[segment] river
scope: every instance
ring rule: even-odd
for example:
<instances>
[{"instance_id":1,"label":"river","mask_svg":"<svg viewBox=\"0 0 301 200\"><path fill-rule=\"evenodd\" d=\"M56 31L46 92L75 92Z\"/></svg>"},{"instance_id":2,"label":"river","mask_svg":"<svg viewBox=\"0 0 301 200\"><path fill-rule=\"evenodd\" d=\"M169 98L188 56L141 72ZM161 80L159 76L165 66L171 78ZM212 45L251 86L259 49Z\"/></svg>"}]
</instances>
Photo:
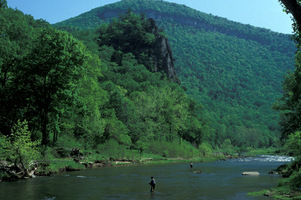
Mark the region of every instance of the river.
<instances>
[{"instance_id":1,"label":"river","mask_svg":"<svg viewBox=\"0 0 301 200\"><path fill-rule=\"evenodd\" d=\"M282 156L260 156L255 158L234 159L204 163L194 163L193 168L190 168L189 163L156 165L150 166L129 166L111 167L92 169L82 171L61 173L50 177L39 177L27 180L22 180L15 182L0 182L0 199L7 200L85 200L118 199L181 199L224 200L229 199L238 200L271 199L268 197L252 197L247 195L248 192L258 191L275 186L279 180L280 176L276 175L268 175L268 172L276 168L280 165L290 162L291 158ZM151 193L149 184L151 175L156 178L156 188L155 192ZM258 176L244 176L240 174L244 171L257 171L261 174ZM193 173L197 171L202 171L202 173Z\"/></svg>"}]
</instances>

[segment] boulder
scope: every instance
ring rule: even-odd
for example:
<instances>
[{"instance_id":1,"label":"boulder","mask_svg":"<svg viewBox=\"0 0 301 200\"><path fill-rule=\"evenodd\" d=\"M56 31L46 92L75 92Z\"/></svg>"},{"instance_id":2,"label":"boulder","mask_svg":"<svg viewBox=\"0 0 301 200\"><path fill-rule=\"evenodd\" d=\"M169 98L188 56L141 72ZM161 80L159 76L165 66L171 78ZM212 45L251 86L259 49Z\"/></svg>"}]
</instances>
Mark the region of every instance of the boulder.
<instances>
[{"instance_id":1,"label":"boulder","mask_svg":"<svg viewBox=\"0 0 301 200\"><path fill-rule=\"evenodd\" d=\"M272 175L279 175L279 172L275 171L271 171L267 174Z\"/></svg>"},{"instance_id":2,"label":"boulder","mask_svg":"<svg viewBox=\"0 0 301 200\"><path fill-rule=\"evenodd\" d=\"M260 175L260 173L255 171L251 171L247 172L242 172L242 175Z\"/></svg>"}]
</instances>

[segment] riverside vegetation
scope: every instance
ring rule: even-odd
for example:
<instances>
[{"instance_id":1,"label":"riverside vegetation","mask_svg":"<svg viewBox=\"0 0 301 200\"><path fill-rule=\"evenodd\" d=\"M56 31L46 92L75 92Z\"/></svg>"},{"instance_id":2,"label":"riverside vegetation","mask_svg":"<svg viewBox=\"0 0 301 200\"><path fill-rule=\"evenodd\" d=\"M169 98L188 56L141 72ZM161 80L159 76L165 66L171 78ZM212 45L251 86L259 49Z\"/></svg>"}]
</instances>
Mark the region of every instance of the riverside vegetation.
<instances>
[{"instance_id":1,"label":"riverside vegetation","mask_svg":"<svg viewBox=\"0 0 301 200\"><path fill-rule=\"evenodd\" d=\"M293 70L292 58L296 49L287 35L236 23L220 18L198 12L187 7L161 1L131 1L125 0L84 14L53 26L42 20L35 20L19 11L7 7L5 0L0 0L1 13L0 42L0 134L0 148L2 177L14 176L28 177L34 168L37 174L48 174L63 168L71 170L83 168L80 162L87 165L91 163L112 163L117 160L140 162L147 160L166 160L170 158L201 160L223 151L224 155L260 148L269 150L281 147L280 128L277 123L280 119L271 107L277 97L281 97L280 85L285 72L289 69ZM298 105L289 103L290 90L294 90L299 79L288 79L284 86L284 98L282 102L287 102L287 110L292 110ZM297 136L286 135L293 141L286 144L291 150L299 140ZM278 103L275 107L282 108L284 104ZM153 13L154 20L146 18Z\"/></svg>"},{"instance_id":2,"label":"riverside vegetation","mask_svg":"<svg viewBox=\"0 0 301 200\"><path fill-rule=\"evenodd\" d=\"M286 142L284 146L288 154L295 157L294 161L292 163L278 167L277 171L281 174L283 178L280 182L277 187L256 193L252 194L261 195L272 196L277 199L300 199L301 195L301 151L300 153L301 145L301 128L300 124L301 120L301 106L300 102L301 96L300 78L301 62L300 64L301 54L300 48L301 46L301 13L300 15L301 5L300 1L296 1L280 0L284 7L286 12L292 14L293 18L293 24L294 34L293 38L296 44L297 50L295 54L295 70L287 75L283 84L283 88L284 92L282 96L274 106L276 110L280 111L281 119L281 126L282 140Z\"/></svg>"}]
</instances>

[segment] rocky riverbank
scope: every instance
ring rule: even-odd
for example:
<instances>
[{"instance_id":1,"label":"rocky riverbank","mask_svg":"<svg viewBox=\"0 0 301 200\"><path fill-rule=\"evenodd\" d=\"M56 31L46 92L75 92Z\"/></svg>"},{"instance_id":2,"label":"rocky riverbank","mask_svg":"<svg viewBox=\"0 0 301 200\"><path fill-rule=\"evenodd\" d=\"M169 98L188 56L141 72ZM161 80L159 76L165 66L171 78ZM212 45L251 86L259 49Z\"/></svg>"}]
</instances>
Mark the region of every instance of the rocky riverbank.
<instances>
[{"instance_id":1,"label":"rocky riverbank","mask_svg":"<svg viewBox=\"0 0 301 200\"><path fill-rule=\"evenodd\" d=\"M88 153L84 154L78 149L71 149L59 148L55 150L59 156L55 159L47 160L40 160L32 162L30 166L26 168L21 163L17 164L11 163L8 161L0 160L0 181L15 181L20 179L24 179L33 178L37 176L50 176L57 173L69 171L77 171L86 169L91 168L108 167L117 166L142 165L162 164L173 163L181 163L185 162L189 163L190 161L197 162L204 162L211 161L228 158L229 157L218 155L214 155L206 157L200 158L192 158L188 160L181 158L168 158L162 157L160 158L156 157L156 158L149 156L145 157L141 156L140 158L134 159L119 159L115 158L101 159L95 159L95 155Z\"/></svg>"},{"instance_id":2,"label":"rocky riverbank","mask_svg":"<svg viewBox=\"0 0 301 200\"><path fill-rule=\"evenodd\" d=\"M80 151L80 149L76 148L57 148L52 154L56 155L56 157L52 159L47 159L39 160L31 162L30 167L25 167L22 163L16 164L8 161L0 160L0 180L5 181L13 181L21 179L33 178L37 176L50 176L56 173L70 171L76 171L83 170L89 168L109 167L114 166L143 165L159 164L176 163L181 163L185 162L189 163L190 161L197 162L205 162L217 160L224 160L228 159L237 158L237 156L228 155L221 153L215 153L211 155L207 155L206 157L199 157L186 159L182 158L172 158L160 157L156 155L142 155L139 157L132 159L122 158L124 159L116 158L106 158L100 157L100 153L84 152Z\"/></svg>"}]
</instances>

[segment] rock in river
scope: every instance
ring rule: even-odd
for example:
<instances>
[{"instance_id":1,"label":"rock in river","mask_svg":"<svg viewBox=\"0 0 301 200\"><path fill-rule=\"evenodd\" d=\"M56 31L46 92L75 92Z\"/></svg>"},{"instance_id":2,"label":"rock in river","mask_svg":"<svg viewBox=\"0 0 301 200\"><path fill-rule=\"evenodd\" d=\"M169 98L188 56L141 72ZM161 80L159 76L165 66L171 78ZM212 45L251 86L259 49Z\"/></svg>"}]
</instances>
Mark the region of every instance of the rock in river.
<instances>
[{"instance_id":1,"label":"rock in river","mask_svg":"<svg viewBox=\"0 0 301 200\"><path fill-rule=\"evenodd\" d=\"M242 175L260 175L260 173L255 171L252 171L248 172L242 172Z\"/></svg>"}]
</instances>

